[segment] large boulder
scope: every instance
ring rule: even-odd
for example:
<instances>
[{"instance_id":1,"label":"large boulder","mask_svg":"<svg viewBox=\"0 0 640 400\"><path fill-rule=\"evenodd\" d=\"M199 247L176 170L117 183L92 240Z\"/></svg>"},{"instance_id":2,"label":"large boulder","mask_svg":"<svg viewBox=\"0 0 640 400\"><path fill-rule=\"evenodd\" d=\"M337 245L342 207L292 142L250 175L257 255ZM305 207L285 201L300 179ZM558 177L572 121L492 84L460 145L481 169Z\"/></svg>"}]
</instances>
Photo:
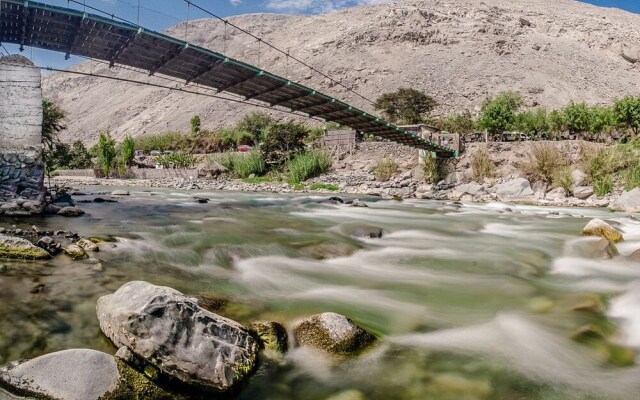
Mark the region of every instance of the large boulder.
<instances>
[{"instance_id":1,"label":"large boulder","mask_svg":"<svg viewBox=\"0 0 640 400\"><path fill-rule=\"evenodd\" d=\"M588 178L586 174L582 171L578 169L574 169L571 174L573 179L573 183L574 187L585 186L586 186L588 182Z\"/></svg>"},{"instance_id":2,"label":"large boulder","mask_svg":"<svg viewBox=\"0 0 640 400\"><path fill-rule=\"evenodd\" d=\"M535 194L531 188L530 183L527 179L523 178L517 178L495 186L496 194L500 200L506 201L510 200L514 200L531 198Z\"/></svg>"},{"instance_id":3,"label":"large boulder","mask_svg":"<svg viewBox=\"0 0 640 400\"><path fill-rule=\"evenodd\" d=\"M454 189L454 193L459 194L457 195L462 196L466 194L473 196L475 196L479 194L483 191L483 186L475 182L470 182L472 183L463 184L458 186Z\"/></svg>"},{"instance_id":4,"label":"large boulder","mask_svg":"<svg viewBox=\"0 0 640 400\"><path fill-rule=\"evenodd\" d=\"M43 260L50 259L51 255L43 249L33 244L29 241L25 239L4 235L0 235L0 258L12 259L35 260Z\"/></svg>"},{"instance_id":5,"label":"large boulder","mask_svg":"<svg viewBox=\"0 0 640 400\"><path fill-rule=\"evenodd\" d=\"M577 186L573 189L573 193L576 198L583 200L587 199L592 196L593 196L594 192L594 188L590 186Z\"/></svg>"},{"instance_id":6,"label":"large boulder","mask_svg":"<svg viewBox=\"0 0 640 400\"><path fill-rule=\"evenodd\" d=\"M124 285L114 293L100 298L97 303L97 314L101 329L113 342L117 347L125 346L136 355L144 359L159 369L160 373L175 378L183 383L203 390L226 391L235 386L254 371L259 346L248 330L236 322L205 310L199 307L196 300L168 287L155 286L147 282L135 281Z\"/></svg>"},{"instance_id":7,"label":"large boulder","mask_svg":"<svg viewBox=\"0 0 640 400\"><path fill-rule=\"evenodd\" d=\"M613 203L612 207L614 210L626 212L640 212L640 188L636 188L630 191L625 192Z\"/></svg>"},{"instance_id":8,"label":"large boulder","mask_svg":"<svg viewBox=\"0 0 640 400\"><path fill-rule=\"evenodd\" d=\"M297 343L302 346L307 346L330 353L337 354L349 354L357 352L365 348L376 340L375 336L357 325L352 320L345 316L335 313L327 312L320 314L314 315L303 321L294 328L293 332Z\"/></svg>"},{"instance_id":9,"label":"large boulder","mask_svg":"<svg viewBox=\"0 0 640 400\"><path fill-rule=\"evenodd\" d=\"M77 207L73 207L69 206L71 207L65 207L58 211L57 214L61 216L70 217L77 217L85 214L85 212L81 209Z\"/></svg>"},{"instance_id":10,"label":"large boulder","mask_svg":"<svg viewBox=\"0 0 640 400\"><path fill-rule=\"evenodd\" d=\"M597 236L602 237L614 243L617 243L623 240L623 235L612 227L611 225L602 220L598 219L593 219L583 228L582 233L585 236Z\"/></svg>"},{"instance_id":11,"label":"large boulder","mask_svg":"<svg viewBox=\"0 0 640 400\"><path fill-rule=\"evenodd\" d=\"M0 372L0 380L4 381L2 386L15 393L36 398L50 398L63 400L98 400L119 387L120 375L115 359L110 355L93 350L83 349L72 349L49 354L36 358L9 369Z\"/></svg>"}]
</instances>

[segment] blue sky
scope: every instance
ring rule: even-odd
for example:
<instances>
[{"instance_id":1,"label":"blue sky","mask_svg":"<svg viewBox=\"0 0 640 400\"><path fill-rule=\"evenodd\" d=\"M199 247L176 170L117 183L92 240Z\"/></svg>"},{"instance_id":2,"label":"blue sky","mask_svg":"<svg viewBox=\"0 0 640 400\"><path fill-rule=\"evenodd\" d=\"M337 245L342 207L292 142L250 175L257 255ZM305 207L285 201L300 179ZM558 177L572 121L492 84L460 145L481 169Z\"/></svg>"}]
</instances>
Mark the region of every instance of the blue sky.
<instances>
[{"instance_id":1,"label":"blue sky","mask_svg":"<svg viewBox=\"0 0 640 400\"><path fill-rule=\"evenodd\" d=\"M196 4L222 17L247 13L266 12L289 13L317 13L328 12L360 5L391 2L389 0L191 0ZM177 23L183 21L187 18L187 6L183 0L140 0L140 20L142 25L149 29L160 30ZM137 23L138 13L138 0L84 0L89 5ZM74 57L66 61L63 54L27 48L24 54L32 59L36 64L58 68L64 68L81 60ZM633 12L640 13L640 0L584 0L582 1L600 6L621 8ZM70 3L65 0L39 0L42 2L60 6L82 9L82 5ZM189 19L209 17L204 13L189 6ZM12 54L18 52L17 46L5 45Z\"/></svg>"}]
</instances>

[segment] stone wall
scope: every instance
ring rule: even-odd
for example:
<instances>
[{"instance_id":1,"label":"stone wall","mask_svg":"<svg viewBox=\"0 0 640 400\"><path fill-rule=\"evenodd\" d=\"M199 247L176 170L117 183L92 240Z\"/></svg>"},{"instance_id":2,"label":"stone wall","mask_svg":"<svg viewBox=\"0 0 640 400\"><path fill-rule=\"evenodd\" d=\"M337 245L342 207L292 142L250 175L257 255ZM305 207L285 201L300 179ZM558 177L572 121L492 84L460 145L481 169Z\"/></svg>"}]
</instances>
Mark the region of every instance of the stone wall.
<instances>
[{"instance_id":1,"label":"stone wall","mask_svg":"<svg viewBox=\"0 0 640 400\"><path fill-rule=\"evenodd\" d=\"M0 215L25 216L42 212L42 207L45 199L44 178L44 166L42 160L42 98L40 69L33 68L29 60L20 56L0 57Z\"/></svg>"}]
</instances>

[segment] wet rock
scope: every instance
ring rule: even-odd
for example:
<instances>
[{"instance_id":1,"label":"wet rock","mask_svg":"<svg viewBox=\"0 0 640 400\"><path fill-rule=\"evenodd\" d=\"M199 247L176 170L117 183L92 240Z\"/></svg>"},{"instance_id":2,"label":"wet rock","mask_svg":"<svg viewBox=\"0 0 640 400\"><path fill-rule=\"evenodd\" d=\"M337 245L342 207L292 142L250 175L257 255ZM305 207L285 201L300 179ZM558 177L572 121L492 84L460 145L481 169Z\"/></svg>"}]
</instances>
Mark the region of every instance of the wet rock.
<instances>
[{"instance_id":1,"label":"wet rock","mask_svg":"<svg viewBox=\"0 0 640 400\"><path fill-rule=\"evenodd\" d=\"M344 204L344 200L342 198L335 196L328 198L328 201L333 203L336 204Z\"/></svg>"},{"instance_id":2,"label":"wet rock","mask_svg":"<svg viewBox=\"0 0 640 400\"><path fill-rule=\"evenodd\" d=\"M593 236L595 237L587 237L575 240L568 243L566 248L567 254L572 256L596 259L610 259L619 256L619 252L615 245L607 239Z\"/></svg>"},{"instance_id":3,"label":"wet rock","mask_svg":"<svg viewBox=\"0 0 640 400\"><path fill-rule=\"evenodd\" d=\"M79 246L74 244L72 244L64 248L64 250L65 254L72 258L74 260L81 260L88 259L89 257L85 250Z\"/></svg>"},{"instance_id":4,"label":"wet rock","mask_svg":"<svg viewBox=\"0 0 640 400\"><path fill-rule=\"evenodd\" d=\"M283 354L288 350L288 337L286 329L283 325L277 322L267 321L258 321L248 326L251 331L255 332L260 341L261 348Z\"/></svg>"},{"instance_id":5,"label":"wet rock","mask_svg":"<svg viewBox=\"0 0 640 400\"><path fill-rule=\"evenodd\" d=\"M0 378L4 383L4 387L17 394L40 398L44 396L55 399L76 400L98 400L118 388L120 381L120 373L113 357L107 354L93 350L83 349L72 349L49 354L28 361L0 373Z\"/></svg>"},{"instance_id":6,"label":"wet rock","mask_svg":"<svg viewBox=\"0 0 640 400\"><path fill-rule=\"evenodd\" d=\"M81 209L77 207L64 207L57 213L58 215L68 217L75 217L80 216L85 214L85 212Z\"/></svg>"},{"instance_id":7,"label":"wet rock","mask_svg":"<svg viewBox=\"0 0 640 400\"><path fill-rule=\"evenodd\" d=\"M603 302L601 297L595 295L583 299L572 307L572 310L575 311L589 313L597 315L602 315L605 310L605 306Z\"/></svg>"},{"instance_id":8,"label":"wet rock","mask_svg":"<svg viewBox=\"0 0 640 400\"><path fill-rule=\"evenodd\" d=\"M359 249L347 243L319 243L303 247L300 251L308 256L319 260L328 259L336 257L343 257L351 255Z\"/></svg>"},{"instance_id":9,"label":"wet rock","mask_svg":"<svg viewBox=\"0 0 640 400\"><path fill-rule=\"evenodd\" d=\"M96 244L89 240L85 239L81 239L77 241L76 245L83 249L86 252L98 252L99 248Z\"/></svg>"},{"instance_id":10,"label":"wet rock","mask_svg":"<svg viewBox=\"0 0 640 400\"><path fill-rule=\"evenodd\" d=\"M48 236L44 236L36 242L36 246L37 246L45 250L52 255L57 255L61 250L61 244L56 242L54 239Z\"/></svg>"},{"instance_id":11,"label":"wet rock","mask_svg":"<svg viewBox=\"0 0 640 400\"><path fill-rule=\"evenodd\" d=\"M205 204L209 203L209 199L200 197L193 197L194 201L199 204Z\"/></svg>"},{"instance_id":12,"label":"wet rock","mask_svg":"<svg viewBox=\"0 0 640 400\"><path fill-rule=\"evenodd\" d=\"M612 207L614 210L633 213L636 212L640 212L640 188L636 188L630 191L625 192L613 203Z\"/></svg>"},{"instance_id":13,"label":"wet rock","mask_svg":"<svg viewBox=\"0 0 640 400\"><path fill-rule=\"evenodd\" d=\"M383 230L379 227L364 225L358 225L347 228L347 232L350 236L357 237L378 238L382 238L383 234Z\"/></svg>"},{"instance_id":14,"label":"wet rock","mask_svg":"<svg viewBox=\"0 0 640 400\"><path fill-rule=\"evenodd\" d=\"M355 199L350 203L351 207L358 207L367 208L368 206L366 203L358 199Z\"/></svg>"},{"instance_id":15,"label":"wet rock","mask_svg":"<svg viewBox=\"0 0 640 400\"><path fill-rule=\"evenodd\" d=\"M62 207L52 204L50 204L45 207L44 212L47 214L57 214L61 209L62 211Z\"/></svg>"},{"instance_id":16,"label":"wet rock","mask_svg":"<svg viewBox=\"0 0 640 400\"><path fill-rule=\"evenodd\" d=\"M604 238L614 243L617 243L623 240L622 234L616 230L609 224L602 220L598 219L593 219L582 229L582 235L589 236L599 236Z\"/></svg>"},{"instance_id":17,"label":"wet rock","mask_svg":"<svg viewBox=\"0 0 640 400\"><path fill-rule=\"evenodd\" d=\"M118 347L126 346L137 356L144 359L159 369L160 373L174 378L185 384L204 390L227 391L245 379L255 368L258 345L247 329L233 321L200 308L196 301L171 288L156 286L146 282L134 281L124 285L113 294L101 297L97 304L97 313L101 329Z\"/></svg>"},{"instance_id":18,"label":"wet rock","mask_svg":"<svg viewBox=\"0 0 640 400\"><path fill-rule=\"evenodd\" d=\"M123 190L116 190L110 193L112 194L110 195L115 196L128 196L130 195L129 191Z\"/></svg>"},{"instance_id":19,"label":"wet rock","mask_svg":"<svg viewBox=\"0 0 640 400\"><path fill-rule=\"evenodd\" d=\"M50 259L51 255L43 249L33 244L29 241L25 239L2 235L0 235L0 258L12 259L35 260L43 260Z\"/></svg>"},{"instance_id":20,"label":"wet rock","mask_svg":"<svg viewBox=\"0 0 640 400\"><path fill-rule=\"evenodd\" d=\"M594 192L594 191L593 187L589 186L578 186L573 189L573 193L576 198L583 200L587 199L592 196L593 196Z\"/></svg>"},{"instance_id":21,"label":"wet rock","mask_svg":"<svg viewBox=\"0 0 640 400\"><path fill-rule=\"evenodd\" d=\"M350 319L342 315L334 313L328 312L312 316L302 322L295 327L293 331L297 343L302 346L307 346L330 353L337 354L348 354L355 353L362 350L371 344L376 340L375 336L357 325Z\"/></svg>"},{"instance_id":22,"label":"wet rock","mask_svg":"<svg viewBox=\"0 0 640 400\"><path fill-rule=\"evenodd\" d=\"M347 390L327 398L326 400L366 400L366 396L361 392L357 390Z\"/></svg>"},{"instance_id":23,"label":"wet rock","mask_svg":"<svg viewBox=\"0 0 640 400\"><path fill-rule=\"evenodd\" d=\"M640 262L640 249L634 251L629 257L630 260Z\"/></svg>"}]
</instances>

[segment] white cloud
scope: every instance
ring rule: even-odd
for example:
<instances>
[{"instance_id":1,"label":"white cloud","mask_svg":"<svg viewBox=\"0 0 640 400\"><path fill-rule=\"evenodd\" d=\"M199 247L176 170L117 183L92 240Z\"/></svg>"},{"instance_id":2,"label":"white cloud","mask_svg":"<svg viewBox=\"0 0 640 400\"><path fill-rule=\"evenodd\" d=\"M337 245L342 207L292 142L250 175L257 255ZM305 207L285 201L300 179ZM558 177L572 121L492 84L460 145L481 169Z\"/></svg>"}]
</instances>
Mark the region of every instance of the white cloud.
<instances>
[{"instance_id":1,"label":"white cloud","mask_svg":"<svg viewBox=\"0 0 640 400\"><path fill-rule=\"evenodd\" d=\"M395 0L266 0L266 7L273 10L300 12L304 11L309 12L316 12L321 13L334 11L354 6L388 3Z\"/></svg>"},{"instance_id":2,"label":"white cloud","mask_svg":"<svg viewBox=\"0 0 640 400\"><path fill-rule=\"evenodd\" d=\"M241 4L244 1L242 0L230 0L230 2L233 6L237 6Z\"/></svg>"}]
</instances>

